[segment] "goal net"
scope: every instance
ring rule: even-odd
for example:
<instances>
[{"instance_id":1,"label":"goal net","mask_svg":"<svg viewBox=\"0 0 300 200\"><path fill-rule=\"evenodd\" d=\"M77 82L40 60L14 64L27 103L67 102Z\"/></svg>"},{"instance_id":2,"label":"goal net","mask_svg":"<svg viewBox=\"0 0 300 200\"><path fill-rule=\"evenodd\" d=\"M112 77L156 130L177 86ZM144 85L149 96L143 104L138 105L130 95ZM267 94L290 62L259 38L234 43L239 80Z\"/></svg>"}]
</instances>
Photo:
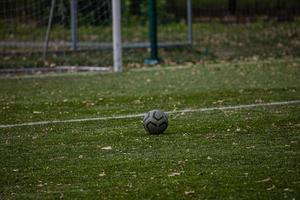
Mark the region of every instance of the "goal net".
<instances>
[{"instance_id":1,"label":"goal net","mask_svg":"<svg viewBox=\"0 0 300 200\"><path fill-rule=\"evenodd\" d=\"M0 53L3 59L0 63L0 68L52 67L65 66L99 66L112 68L114 64L113 47L113 2L119 1L104 0L5 0L0 0ZM125 64L140 63L149 56L147 49L149 45L148 32L147 1L121 0L122 26L122 45L124 50L123 59ZM169 47L188 44L188 27L186 21L187 13L180 13L181 18L175 18L171 12L172 8L172 1L157 1L158 13L158 41L160 47Z\"/></svg>"}]
</instances>

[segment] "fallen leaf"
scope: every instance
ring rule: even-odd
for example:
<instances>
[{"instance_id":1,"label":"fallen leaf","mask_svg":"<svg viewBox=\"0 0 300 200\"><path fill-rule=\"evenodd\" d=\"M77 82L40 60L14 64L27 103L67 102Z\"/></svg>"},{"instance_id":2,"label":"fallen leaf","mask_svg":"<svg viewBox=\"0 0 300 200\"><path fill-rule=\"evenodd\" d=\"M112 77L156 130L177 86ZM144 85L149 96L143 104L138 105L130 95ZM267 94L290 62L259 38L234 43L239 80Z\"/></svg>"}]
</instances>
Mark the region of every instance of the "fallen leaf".
<instances>
[{"instance_id":1,"label":"fallen leaf","mask_svg":"<svg viewBox=\"0 0 300 200\"><path fill-rule=\"evenodd\" d=\"M178 176L181 174L177 172L174 172L168 175L169 177Z\"/></svg>"},{"instance_id":2,"label":"fallen leaf","mask_svg":"<svg viewBox=\"0 0 300 200\"><path fill-rule=\"evenodd\" d=\"M267 182L271 181L271 178L269 177L267 178L262 180L256 181L258 183Z\"/></svg>"},{"instance_id":3,"label":"fallen leaf","mask_svg":"<svg viewBox=\"0 0 300 200\"><path fill-rule=\"evenodd\" d=\"M272 185L272 187L266 189L269 191L275 189L277 187L274 185Z\"/></svg>"},{"instance_id":4,"label":"fallen leaf","mask_svg":"<svg viewBox=\"0 0 300 200\"><path fill-rule=\"evenodd\" d=\"M185 191L184 194L187 195L191 195L195 193L195 191Z\"/></svg>"},{"instance_id":5,"label":"fallen leaf","mask_svg":"<svg viewBox=\"0 0 300 200\"><path fill-rule=\"evenodd\" d=\"M110 146L106 146L108 147L103 147L100 149L105 150L111 150L113 148Z\"/></svg>"},{"instance_id":6,"label":"fallen leaf","mask_svg":"<svg viewBox=\"0 0 300 200\"><path fill-rule=\"evenodd\" d=\"M289 188L284 188L284 191L287 192L293 192L293 190Z\"/></svg>"},{"instance_id":7,"label":"fallen leaf","mask_svg":"<svg viewBox=\"0 0 300 200\"><path fill-rule=\"evenodd\" d=\"M106 176L106 174L107 173L103 172L98 175L101 177Z\"/></svg>"}]
</instances>

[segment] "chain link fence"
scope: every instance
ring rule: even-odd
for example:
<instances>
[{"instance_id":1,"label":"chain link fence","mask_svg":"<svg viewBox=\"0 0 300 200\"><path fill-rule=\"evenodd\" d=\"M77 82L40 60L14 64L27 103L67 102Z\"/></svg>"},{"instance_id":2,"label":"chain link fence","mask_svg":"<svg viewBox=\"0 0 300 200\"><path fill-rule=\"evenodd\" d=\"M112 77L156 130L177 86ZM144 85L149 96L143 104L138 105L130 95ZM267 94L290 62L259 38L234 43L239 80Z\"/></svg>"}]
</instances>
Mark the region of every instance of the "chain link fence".
<instances>
[{"instance_id":1,"label":"chain link fence","mask_svg":"<svg viewBox=\"0 0 300 200\"><path fill-rule=\"evenodd\" d=\"M300 2L296 0L285 1L281 0L220 0L216 1L204 0L192 0L193 26L193 41L187 17L192 15L188 11L188 0L157 0L158 36L159 46L164 48L159 49L159 55L165 64L176 64L186 62L202 62L206 60L225 59L244 59L275 58L289 56L297 57L300 53L300 39L299 20ZM64 65L75 66L112 66L112 33L111 0L77 0L76 13L72 12L71 0L55 0L52 25L50 30L47 57L43 60L43 55L49 22L52 0L0 0L0 51L1 57L0 68L51 67ZM129 67L139 67L149 55L147 0L122 0L122 35L124 51L123 56L125 65ZM72 15L76 17L76 26L72 25ZM189 46L193 42L193 47Z\"/></svg>"},{"instance_id":2,"label":"chain link fence","mask_svg":"<svg viewBox=\"0 0 300 200\"><path fill-rule=\"evenodd\" d=\"M111 0L103 0L101 1L93 0L25 0L21 1L13 0L0 0L0 15L1 19L0 42L0 49L3 59L0 63L1 68L20 67L42 67L40 66L53 67L60 65L95 66L112 66L112 23ZM149 47L148 34L147 1L128 1L122 1L122 24L123 46L125 50L125 60L129 63L132 57L133 62L143 62L144 58L140 57L138 61L135 57L134 52L138 52ZM180 19L170 12L171 8L171 3L167 1L158 1L158 37L160 46L169 47L187 44L187 25L184 17ZM45 48L47 51L46 59L42 59ZM53 16L51 16L51 8L53 8ZM147 56L145 52L143 56Z\"/></svg>"}]
</instances>

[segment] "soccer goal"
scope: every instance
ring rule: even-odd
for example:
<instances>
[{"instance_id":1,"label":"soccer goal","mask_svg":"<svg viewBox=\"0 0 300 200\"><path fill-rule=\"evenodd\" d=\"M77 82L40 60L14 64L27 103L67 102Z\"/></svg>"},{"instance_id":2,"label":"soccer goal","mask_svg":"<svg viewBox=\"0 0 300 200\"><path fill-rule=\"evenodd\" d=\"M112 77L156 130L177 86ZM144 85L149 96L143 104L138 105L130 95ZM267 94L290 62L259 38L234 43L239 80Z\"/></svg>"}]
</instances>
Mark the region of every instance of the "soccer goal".
<instances>
[{"instance_id":1,"label":"soccer goal","mask_svg":"<svg viewBox=\"0 0 300 200\"><path fill-rule=\"evenodd\" d=\"M117 0L20 0L0 0L0 53L4 59L0 63L0 68L29 68L44 67L52 69L75 69L73 70L83 69L87 70L122 71L123 61L128 64L133 62L140 63L150 54L146 51L150 46L149 38L148 13L148 7L149 1ZM191 0L187 0L187 8L185 13L181 13L175 16L172 12L172 1L157 1L157 26L158 48L166 48L190 45L192 41L191 22ZM176 16L182 16L181 20Z\"/></svg>"}]
</instances>

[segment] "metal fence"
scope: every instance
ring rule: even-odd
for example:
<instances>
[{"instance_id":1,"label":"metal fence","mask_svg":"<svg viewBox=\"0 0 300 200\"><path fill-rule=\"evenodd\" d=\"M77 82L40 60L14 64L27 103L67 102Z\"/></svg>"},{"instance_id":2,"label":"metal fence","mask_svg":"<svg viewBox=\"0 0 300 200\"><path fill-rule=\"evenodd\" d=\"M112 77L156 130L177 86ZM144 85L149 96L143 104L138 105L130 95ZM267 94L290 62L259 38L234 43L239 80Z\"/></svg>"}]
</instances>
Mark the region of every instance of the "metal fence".
<instances>
[{"instance_id":1,"label":"metal fence","mask_svg":"<svg viewBox=\"0 0 300 200\"><path fill-rule=\"evenodd\" d=\"M185 47L175 53L161 49L160 54L166 63L179 62L197 62L205 57L212 59L220 58L236 59L246 57L269 56L274 57L299 54L299 40L300 32L298 24L299 20L300 2L296 0L285 1L281 0L220 0L216 1L204 0L157 0L158 46L166 48L171 47ZM0 0L0 51L1 57L0 68L19 67L32 67L66 65L89 66L112 66L113 62L112 49L112 27L111 0L55 0L49 38L47 59L43 59L42 53L45 48L45 44L53 0ZM129 65L133 63L142 63L149 55L148 48L149 48L147 0L122 0L122 34L124 53L124 62ZM193 48L189 47L193 42Z\"/></svg>"},{"instance_id":2,"label":"metal fence","mask_svg":"<svg viewBox=\"0 0 300 200\"><path fill-rule=\"evenodd\" d=\"M15 1L0 0L1 31L0 36L0 54L4 56L4 61L1 62L2 67L18 66L22 67L28 65L39 66L46 65L87 65L108 66L112 66L112 39L111 0L96 1L92 0L41 0ZM158 39L160 47L169 47L186 45L191 43L191 13L188 15L187 11L191 11L191 1L187 0L184 5L189 5L186 9L186 14L182 19L175 17L173 13L171 15L171 3L164 3L158 2L159 9L158 16ZM149 48L148 29L146 2L140 4L138 9L133 13L131 1L123 1L122 9L123 19L122 24L123 46L124 50ZM47 53L46 59L42 59L46 54Z\"/></svg>"}]
</instances>

